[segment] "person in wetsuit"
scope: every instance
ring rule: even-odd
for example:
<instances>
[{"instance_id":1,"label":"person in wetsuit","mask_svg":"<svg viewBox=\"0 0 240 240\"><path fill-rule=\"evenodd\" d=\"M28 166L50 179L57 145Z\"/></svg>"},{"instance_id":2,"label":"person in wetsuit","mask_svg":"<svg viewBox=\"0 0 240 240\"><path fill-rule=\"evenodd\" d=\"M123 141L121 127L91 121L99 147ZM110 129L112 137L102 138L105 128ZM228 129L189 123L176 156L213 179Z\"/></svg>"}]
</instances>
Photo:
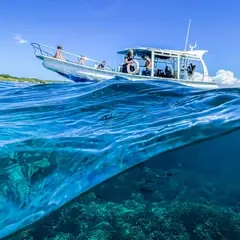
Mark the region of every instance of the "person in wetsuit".
<instances>
[{"instance_id":1,"label":"person in wetsuit","mask_svg":"<svg viewBox=\"0 0 240 240\"><path fill-rule=\"evenodd\" d=\"M130 64L130 70L131 72L135 70L134 66L132 65L131 64L134 58L134 57L133 53L134 54L133 50L130 50L124 60L124 63L122 67L122 71L123 73L127 73L127 65Z\"/></svg>"},{"instance_id":2,"label":"person in wetsuit","mask_svg":"<svg viewBox=\"0 0 240 240\"><path fill-rule=\"evenodd\" d=\"M164 77L168 78L172 78L173 77L171 69L166 65L165 69L165 73Z\"/></svg>"},{"instance_id":3,"label":"person in wetsuit","mask_svg":"<svg viewBox=\"0 0 240 240\"><path fill-rule=\"evenodd\" d=\"M187 68L188 75L192 75L196 67L196 65L193 65L191 62Z\"/></svg>"}]
</instances>

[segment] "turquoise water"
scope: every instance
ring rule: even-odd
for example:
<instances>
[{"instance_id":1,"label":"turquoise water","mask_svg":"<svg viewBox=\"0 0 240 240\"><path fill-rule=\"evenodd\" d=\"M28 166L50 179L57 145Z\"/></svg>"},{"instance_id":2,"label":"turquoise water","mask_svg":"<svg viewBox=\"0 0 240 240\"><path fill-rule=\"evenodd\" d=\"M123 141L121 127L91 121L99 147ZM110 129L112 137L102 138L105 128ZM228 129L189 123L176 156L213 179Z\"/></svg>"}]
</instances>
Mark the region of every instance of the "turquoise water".
<instances>
[{"instance_id":1,"label":"turquoise water","mask_svg":"<svg viewBox=\"0 0 240 240\"><path fill-rule=\"evenodd\" d=\"M240 91L236 89L228 89L204 91L164 81L158 82L132 82L122 79L114 79L105 83L91 84L58 84L38 85L1 83L0 90L0 131L1 161L0 196L0 238L5 237L29 225L51 213L88 190L119 173L127 170L136 165L155 159L169 151L176 152L178 148L186 149L188 145L203 141L208 142L214 139L223 138L218 144L209 145L200 151L219 152L231 142L223 137L226 133L237 132L240 125L240 97ZM223 154L219 155L217 159L208 155L209 161L205 162L202 158L194 159L198 147L187 153L193 156L188 161L202 168L201 160L205 164L218 164ZM161 161L174 162L175 158L182 155L180 151L174 157L170 155ZM230 141L237 142L236 137ZM239 168L240 164L234 167Z\"/></svg>"}]
</instances>

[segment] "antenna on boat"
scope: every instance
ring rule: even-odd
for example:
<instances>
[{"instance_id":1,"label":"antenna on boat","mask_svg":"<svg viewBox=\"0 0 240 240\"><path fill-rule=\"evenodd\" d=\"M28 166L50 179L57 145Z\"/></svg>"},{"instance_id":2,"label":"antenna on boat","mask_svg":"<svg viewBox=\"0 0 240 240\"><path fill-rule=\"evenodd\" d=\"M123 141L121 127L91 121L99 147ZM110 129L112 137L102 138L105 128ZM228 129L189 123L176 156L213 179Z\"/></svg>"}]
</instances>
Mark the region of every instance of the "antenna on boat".
<instances>
[{"instance_id":1,"label":"antenna on boat","mask_svg":"<svg viewBox=\"0 0 240 240\"><path fill-rule=\"evenodd\" d=\"M188 43L189 35L191 23L191 19L189 19L188 28L185 42L185 46L184 51L186 51Z\"/></svg>"},{"instance_id":2,"label":"antenna on boat","mask_svg":"<svg viewBox=\"0 0 240 240\"><path fill-rule=\"evenodd\" d=\"M193 49L197 47L197 41L195 41L195 43L192 47L191 43L189 47L192 52L193 50Z\"/></svg>"}]
</instances>

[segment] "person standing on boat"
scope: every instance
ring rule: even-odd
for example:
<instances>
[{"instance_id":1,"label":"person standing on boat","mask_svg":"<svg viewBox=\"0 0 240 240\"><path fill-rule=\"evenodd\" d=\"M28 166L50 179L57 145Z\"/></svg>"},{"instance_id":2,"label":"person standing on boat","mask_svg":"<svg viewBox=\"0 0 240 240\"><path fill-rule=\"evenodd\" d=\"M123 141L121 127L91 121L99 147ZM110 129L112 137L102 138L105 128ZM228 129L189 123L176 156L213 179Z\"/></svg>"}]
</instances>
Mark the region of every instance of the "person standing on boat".
<instances>
[{"instance_id":1,"label":"person standing on boat","mask_svg":"<svg viewBox=\"0 0 240 240\"><path fill-rule=\"evenodd\" d=\"M127 65L130 64L130 70L131 72L135 70L133 65L132 64L133 58L134 60L134 55L132 54L134 54L133 50L129 50L128 54L127 55L124 60L124 63L122 67L122 72L124 73L128 73L127 69Z\"/></svg>"},{"instance_id":2,"label":"person standing on boat","mask_svg":"<svg viewBox=\"0 0 240 240\"><path fill-rule=\"evenodd\" d=\"M63 56L62 55L62 49L64 49L60 46L57 46L57 50L55 56L55 58L63 60L65 60Z\"/></svg>"},{"instance_id":3,"label":"person standing on boat","mask_svg":"<svg viewBox=\"0 0 240 240\"><path fill-rule=\"evenodd\" d=\"M144 73L144 75L149 76L151 75L151 70L152 64L151 59L147 56L143 56L142 58L145 62L145 66L144 66L146 69Z\"/></svg>"}]
</instances>

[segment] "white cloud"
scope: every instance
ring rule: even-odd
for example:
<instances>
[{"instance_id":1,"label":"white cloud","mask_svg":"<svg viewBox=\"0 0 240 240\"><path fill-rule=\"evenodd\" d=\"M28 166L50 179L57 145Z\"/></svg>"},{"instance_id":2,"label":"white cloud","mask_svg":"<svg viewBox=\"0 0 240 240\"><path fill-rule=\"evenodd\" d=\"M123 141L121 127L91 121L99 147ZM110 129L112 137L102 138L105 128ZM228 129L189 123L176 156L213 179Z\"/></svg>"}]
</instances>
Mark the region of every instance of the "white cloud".
<instances>
[{"instance_id":1,"label":"white cloud","mask_svg":"<svg viewBox=\"0 0 240 240\"><path fill-rule=\"evenodd\" d=\"M209 81L210 79L214 80L219 87L224 87L231 88L235 87L240 88L240 80L235 77L233 72L229 71L230 70L226 70L220 69L222 70L218 70L215 76L209 76L208 79ZM202 81L203 76L201 73L197 72L195 72L192 77L191 80L196 81Z\"/></svg>"},{"instance_id":2,"label":"white cloud","mask_svg":"<svg viewBox=\"0 0 240 240\"><path fill-rule=\"evenodd\" d=\"M15 41L19 44L24 44L29 42L20 35L15 35L14 40L15 38Z\"/></svg>"},{"instance_id":3,"label":"white cloud","mask_svg":"<svg viewBox=\"0 0 240 240\"><path fill-rule=\"evenodd\" d=\"M226 70L220 69L222 70L217 71L216 76L213 77L213 78L218 85L222 87L240 87L240 80L235 77L233 72Z\"/></svg>"}]
</instances>

